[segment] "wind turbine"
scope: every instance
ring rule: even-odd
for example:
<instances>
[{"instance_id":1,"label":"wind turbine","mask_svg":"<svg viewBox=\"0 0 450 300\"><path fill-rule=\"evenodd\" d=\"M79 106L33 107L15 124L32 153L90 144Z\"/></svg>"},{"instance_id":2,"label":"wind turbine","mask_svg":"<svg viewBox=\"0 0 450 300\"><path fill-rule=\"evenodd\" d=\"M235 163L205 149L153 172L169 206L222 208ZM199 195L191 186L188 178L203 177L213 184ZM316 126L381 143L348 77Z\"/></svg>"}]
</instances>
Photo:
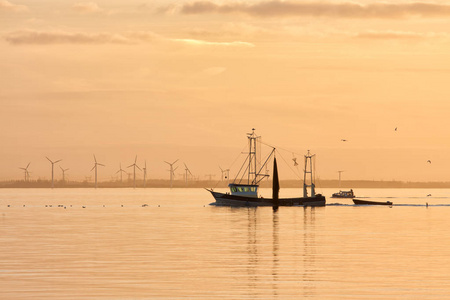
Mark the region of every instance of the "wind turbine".
<instances>
[{"instance_id":1,"label":"wind turbine","mask_svg":"<svg viewBox=\"0 0 450 300\"><path fill-rule=\"evenodd\" d=\"M147 171L146 162L145 160L145 164L143 168L144 176L144 181L143 185L145 189L146 186L146 179Z\"/></svg>"},{"instance_id":2,"label":"wind turbine","mask_svg":"<svg viewBox=\"0 0 450 300\"><path fill-rule=\"evenodd\" d=\"M115 174L120 173L120 181L122 184L122 174L127 172L121 168L121 162L120 164L120 169L116 172L117 173Z\"/></svg>"},{"instance_id":3,"label":"wind turbine","mask_svg":"<svg viewBox=\"0 0 450 300\"><path fill-rule=\"evenodd\" d=\"M219 167L222 173L221 182L222 180L223 182L224 178L227 179L228 182L229 177L229 173L230 169L224 169L226 170L222 169L219 165ZM224 175L225 173L225 177Z\"/></svg>"},{"instance_id":4,"label":"wind turbine","mask_svg":"<svg viewBox=\"0 0 450 300\"><path fill-rule=\"evenodd\" d=\"M178 159L172 163L170 163L166 161L163 161L166 163L170 165L170 171L169 169L170 175L170 188L172 188L173 184L174 171L178 168L177 166L174 170L173 165L180 159Z\"/></svg>"},{"instance_id":5,"label":"wind turbine","mask_svg":"<svg viewBox=\"0 0 450 300\"><path fill-rule=\"evenodd\" d=\"M53 162L52 160L51 160L47 157L46 157L52 165L52 183L51 187L53 190L54 186L54 164L55 164L61 161L61 159Z\"/></svg>"},{"instance_id":6,"label":"wind turbine","mask_svg":"<svg viewBox=\"0 0 450 300\"><path fill-rule=\"evenodd\" d=\"M188 172L191 176L193 175L185 163L184 162L185 168L185 182L187 186L188 180Z\"/></svg>"},{"instance_id":7,"label":"wind turbine","mask_svg":"<svg viewBox=\"0 0 450 300\"><path fill-rule=\"evenodd\" d=\"M341 173L345 171L341 170L336 172L340 173L339 174L339 188L341 188Z\"/></svg>"},{"instance_id":8,"label":"wind turbine","mask_svg":"<svg viewBox=\"0 0 450 300\"><path fill-rule=\"evenodd\" d=\"M95 155L92 156L94 156L94 160L95 162L93 168L92 167L91 171L95 169L95 188L97 188L97 168L98 164L100 166L106 166L102 164L97 162Z\"/></svg>"},{"instance_id":9,"label":"wind turbine","mask_svg":"<svg viewBox=\"0 0 450 300\"><path fill-rule=\"evenodd\" d=\"M29 175L28 168L31 162L26 166L28 167L24 168L18 168L24 170L25 177L25 181L26 183L29 179Z\"/></svg>"},{"instance_id":10,"label":"wind turbine","mask_svg":"<svg viewBox=\"0 0 450 300\"><path fill-rule=\"evenodd\" d=\"M209 178L209 181L212 181L212 177L215 177L217 175L213 174L206 174L205 176Z\"/></svg>"},{"instance_id":11,"label":"wind turbine","mask_svg":"<svg viewBox=\"0 0 450 300\"><path fill-rule=\"evenodd\" d=\"M133 174L134 176L134 188L136 188L136 166L140 171L141 169L137 166L136 161L137 163L137 155L136 155L134 164L131 165L126 168L135 167L133 168L134 170Z\"/></svg>"},{"instance_id":12,"label":"wind turbine","mask_svg":"<svg viewBox=\"0 0 450 300\"><path fill-rule=\"evenodd\" d=\"M62 169L63 176L62 181L65 182L65 171L70 170L68 169L63 169L60 165L61 171Z\"/></svg>"}]
</instances>

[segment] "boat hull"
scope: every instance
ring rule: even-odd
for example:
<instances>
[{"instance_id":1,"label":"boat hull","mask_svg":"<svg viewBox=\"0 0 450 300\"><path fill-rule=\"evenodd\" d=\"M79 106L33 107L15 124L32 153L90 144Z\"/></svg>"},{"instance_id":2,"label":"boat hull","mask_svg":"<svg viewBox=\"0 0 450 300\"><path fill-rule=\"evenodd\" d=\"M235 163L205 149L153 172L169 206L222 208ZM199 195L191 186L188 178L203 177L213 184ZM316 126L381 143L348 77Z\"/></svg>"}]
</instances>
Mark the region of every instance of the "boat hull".
<instances>
[{"instance_id":1,"label":"boat hull","mask_svg":"<svg viewBox=\"0 0 450 300\"><path fill-rule=\"evenodd\" d=\"M387 205L392 206L393 204L393 203L389 201L383 202L373 201L361 200L357 199L353 199L354 204L359 205Z\"/></svg>"},{"instance_id":2,"label":"boat hull","mask_svg":"<svg viewBox=\"0 0 450 300\"><path fill-rule=\"evenodd\" d=\"M216 201L214 204L220 206L251 206L255 207L262 206L273 206L274 204L272 198L252 197L248 197L232 195L225 193L214 192L214 191L207 189L212 194ZM324 196L320 195L316 195L315 197L308 197L286 198L282 198L278 199L278 206L326 206L326 200Z\"/></svg>"}]
</instances>

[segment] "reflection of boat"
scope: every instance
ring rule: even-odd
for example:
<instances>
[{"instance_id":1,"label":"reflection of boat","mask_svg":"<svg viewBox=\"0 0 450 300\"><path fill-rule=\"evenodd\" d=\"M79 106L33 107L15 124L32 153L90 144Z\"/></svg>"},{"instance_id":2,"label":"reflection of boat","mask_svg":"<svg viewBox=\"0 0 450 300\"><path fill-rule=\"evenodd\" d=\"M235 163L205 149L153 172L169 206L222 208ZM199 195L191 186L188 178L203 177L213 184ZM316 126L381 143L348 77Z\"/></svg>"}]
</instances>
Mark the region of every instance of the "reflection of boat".
<instances>
[{"instance_id":1,"label":"reflection of boat","mask_svg":"<svg viewBox=\"0 0 450 300\"><path fill-rule=\"evenodd\" d=\"M331 197L334 198L354 198L355 196L352 189L349 191L341 191L341 190L337 193L333 193Z\"/></svg>"},{"instance_id":2,"label":"reflection of boat","mask_svg":"<svg viewBox=\"0 0 450 300\"><path fill-rule=\"evenodd\" d=\"M278 198L278 175L274 147L268 156L262 166L258 166L257 157L257 142L259 138L255 133L253 128L252 133L248 134L249 144L249 152L246 160L240 170L246 168L239 182L238 179L240 171L233 183L229 183L230 192L224 193L216 192L211 189L208 189L216 200L215 205L234 206L271 206L275 207L280 206L325 206L326 200L324 196L320 194L315 194L315 184L314 186L311 162L312 155L305 155L305 163L304 184L303 189L304 193L303 197L285 198ZM273 155L274 158L273 198L265 198L258 196L259 182L270 175L260 173ZM306 184L306 175L311 174L310 184ZM311 196L308 196L307 188L309 187L311 191ZM242 183L245 175L247 183Z\"/></svg>"},{"instance_id":3,"label":"reflection of boat","mask_svg":"<svg viewBox=\"0 0 450 300\"><path fill-rule=\"evenodd\" d=\"M393 204L393 203L389 201L383 202L375 201L361 200L357 199L353 199L354 204L359 205L388 205L392 206Z\"/></svg>"}]
</instances>

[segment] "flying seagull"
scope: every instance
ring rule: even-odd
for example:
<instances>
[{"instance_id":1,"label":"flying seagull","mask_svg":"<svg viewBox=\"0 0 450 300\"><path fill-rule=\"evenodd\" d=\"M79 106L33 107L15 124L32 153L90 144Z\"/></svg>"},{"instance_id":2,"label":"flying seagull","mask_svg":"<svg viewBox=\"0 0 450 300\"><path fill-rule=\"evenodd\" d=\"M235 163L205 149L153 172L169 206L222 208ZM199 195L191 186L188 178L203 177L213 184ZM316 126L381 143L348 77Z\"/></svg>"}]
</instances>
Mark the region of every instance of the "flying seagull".
<instances>
[{"instance_id":1,"label":"flying seagull","mask_svg":"<svg viewBox=\"0 0 450 300\"><path fill-rule=\"evenodd\" d=\"M347 142L347 140L345 139L341 139L342 142Z\"/></svg>"},{"instance_id":2,"label":"flying seagull","mask_svg":"<svg viewBox=\"0 0 450 300\"><path fill-rule=\"evenodd\" d=\"M395 127L395 131L397 131L397 127Z\"/></svg>"},{"instance_id":3,"label":"flying seagull","mask_svg":"<svg viewBox=\"0 0 450 300\"><path fill-rule=\"evenodd\" d=\"M428 161L426 162L431 164L431 160L426 160Z\"/></svg>"}]
</instances>

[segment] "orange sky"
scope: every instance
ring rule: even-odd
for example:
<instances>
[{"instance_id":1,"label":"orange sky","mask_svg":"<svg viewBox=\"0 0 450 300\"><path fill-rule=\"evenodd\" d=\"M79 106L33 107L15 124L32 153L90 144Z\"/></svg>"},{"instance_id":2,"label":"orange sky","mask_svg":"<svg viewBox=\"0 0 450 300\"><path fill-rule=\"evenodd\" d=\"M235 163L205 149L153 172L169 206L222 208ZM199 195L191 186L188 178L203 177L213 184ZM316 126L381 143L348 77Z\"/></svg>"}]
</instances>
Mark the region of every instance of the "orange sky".
<instances>
[{"instance_id":1,"label":"orange sky","mask_svg":"<svg viewBox=\"0 0 450 300\"><path fill-rule=\"evenodd\" d=\"M450 2L446 1L263 1L175 1L115 0L88 2L46 0L40 1L0 1L0 105L0 179L19 179L24 176L19 168L31 163L32 178L50 178L50 166L45 157L63 160L60 166L71 169L67 173L71 179L84 179L93 165L93 154L107 166L99 171L99 180L109 180L119 168L132 164L136 154L140 165L146 160L150 178L169 178L165 162L180 159L179 170L181 174L184 161L196 175L203 179L205 174L221 175L218 166L230 167L246 142L245 134L254 127L266 142L302 154L308 149L317 154L317 176L328 179L337 178L337 170L344 170L343 179L450 181L450 101ZM293 155L288 152L283 154L289 162ZM280 174L281 178L293 178L292 174Z\"/></svg>"}]
</instances>

